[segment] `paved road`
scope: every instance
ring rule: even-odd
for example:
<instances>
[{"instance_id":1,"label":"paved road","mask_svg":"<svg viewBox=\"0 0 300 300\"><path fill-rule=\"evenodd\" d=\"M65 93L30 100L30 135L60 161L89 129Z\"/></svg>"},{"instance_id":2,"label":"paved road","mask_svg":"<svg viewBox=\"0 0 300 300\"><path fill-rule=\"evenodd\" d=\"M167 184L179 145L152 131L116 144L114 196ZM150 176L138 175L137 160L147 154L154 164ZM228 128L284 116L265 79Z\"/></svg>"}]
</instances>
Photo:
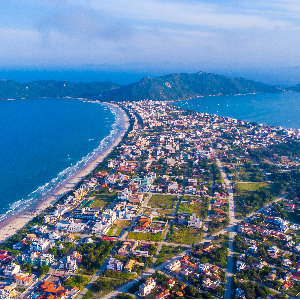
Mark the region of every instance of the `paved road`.
<instances>
[{"instance_id":1,"label":"paved road","mask_svg":"<svg viewBox=\"0 0 300 300\"><path fill-rule=\"evenodd\" d=\"M232 291L231 290L231 281L233 274L233 243L234 237L236 234L235 227L238 222L239 222L235 217L235 205L233 195L232 183L229 180L222 165L220 160L216 157L216 162L221 172L221 174L225 184L226 184L226 188L229 194L228 200L229 202L229 215L230 223L228 228L229 234L229 245L228 249L229 253L228 254L227 269L226 278L225 289L225 293L224 298L226 299L230 299Z\"/></svg>"}]
</instances>

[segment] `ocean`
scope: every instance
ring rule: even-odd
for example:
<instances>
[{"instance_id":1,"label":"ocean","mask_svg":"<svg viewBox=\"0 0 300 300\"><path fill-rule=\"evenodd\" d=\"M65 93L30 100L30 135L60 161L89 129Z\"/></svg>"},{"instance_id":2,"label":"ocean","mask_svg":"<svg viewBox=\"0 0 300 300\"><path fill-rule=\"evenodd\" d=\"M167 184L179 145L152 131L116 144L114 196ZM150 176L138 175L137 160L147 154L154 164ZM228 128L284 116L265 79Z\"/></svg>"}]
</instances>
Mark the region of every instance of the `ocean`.
<instances>
[{"instance_id":1,"label":"ocean","mask_svg":"<svg viewBox=\"0 0 300 300\"><path fill-rule=\"evenodd\" d=\"M217 96L201 97L184 101L176 101L175 105L183 108L211 114L215 114L221 116L226 116L242 120L254 122L261 124L289 128L300 129L300 93L267 93L265 94L253 94L230 96Z\"/></svg>"},{"instance_id":2,"label":"ocean","mask_svg":"<svg viewBox=\"0 0 300 300\"><path fill-rule=\"evenodd\" d=\"M10 101L6 100L0 102L0 194L0 220L26 207L30 204L38 200L51 191L61 182L70 177L79 169L89 162L92 156L103 152L111 144L122 129L122 117L119 110L101 104L85 102L75 99L43 99L26 99Z\"/></svg>"}]
</instances>

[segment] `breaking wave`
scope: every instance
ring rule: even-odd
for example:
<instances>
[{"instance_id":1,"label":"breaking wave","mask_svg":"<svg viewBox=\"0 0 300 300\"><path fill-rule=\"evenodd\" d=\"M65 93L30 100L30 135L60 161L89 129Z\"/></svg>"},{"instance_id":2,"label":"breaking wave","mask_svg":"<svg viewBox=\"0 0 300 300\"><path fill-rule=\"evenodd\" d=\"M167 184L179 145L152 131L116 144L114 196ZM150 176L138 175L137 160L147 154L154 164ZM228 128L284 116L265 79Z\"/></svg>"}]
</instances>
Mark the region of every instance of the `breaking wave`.
<instances>
[{"instance_id":1,"label":"breaking wave","mask_svg":"<svg viewBox=\"0 0 300 300\"><path fill-rule=\"evenodd\" d=\"M58 173L57 177L54 178L49 182L41 186L40 186L26 197L11 204L10 203L9 210L4 214L0 215L0 221L27 208L38 202L43 200L53 194L57 189L62 187L66 182L87 166L97 157L102 154L110 148L121 134L124 130L124 119L123 112L118 108L108 104L104 104L97 102L96 104L100 105L104 105L109 108L113 115L114 115L115 121L109 134L105 138L101 140L97 148L84 157L74 165L71 166Z\"/></svg>"}]
</instances>

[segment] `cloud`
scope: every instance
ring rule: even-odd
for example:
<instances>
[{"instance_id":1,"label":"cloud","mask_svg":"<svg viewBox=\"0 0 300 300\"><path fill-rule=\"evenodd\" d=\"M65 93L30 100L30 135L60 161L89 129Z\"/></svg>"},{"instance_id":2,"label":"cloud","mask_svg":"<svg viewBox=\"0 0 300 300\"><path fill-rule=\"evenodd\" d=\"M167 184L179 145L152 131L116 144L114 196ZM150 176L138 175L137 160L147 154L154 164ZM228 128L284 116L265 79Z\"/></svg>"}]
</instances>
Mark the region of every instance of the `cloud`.
<instances>
[{"instance_id":1,"label":"cloud","mask_svg":"<svg viewBox=\"0 0 300 300\"><path fill-rule=\"evenodd\" d=\"M235 29L255 28L268 29L285 26L285 22L280 20L274 20L263 17L258 13L249 14L249 11L241 9L240 12L232 13L229 12L224 9L224 5L210 5L199 2L194 2L178 1L180 2L149 0L131 0L130 2L126 0L106 0L98 1L92 0L87 2L92 7L100 11L103 10L110 12L117 18L132 19L136 20L142 23L146 21L156 21L174 24L197 26L202 26L228 30Z\"/></svg>"},{"instance_id":2,"label":"cloud","mask_svg":"<svg viewBox=\"0 0 300 300\"><path fill-rule=\"evenodd\" d=\"M42 35L45 42L49 42L49 33L55 31L70 37L77 38L86 42L95 39L111 41L118 41L130 38L132 33L130 27L121 22L108 20L100 13L86 7L78 6L73 6L62 4L60 10L56 10L49 13L35 21L34 26Z\"/></svg>"}]
</instances>

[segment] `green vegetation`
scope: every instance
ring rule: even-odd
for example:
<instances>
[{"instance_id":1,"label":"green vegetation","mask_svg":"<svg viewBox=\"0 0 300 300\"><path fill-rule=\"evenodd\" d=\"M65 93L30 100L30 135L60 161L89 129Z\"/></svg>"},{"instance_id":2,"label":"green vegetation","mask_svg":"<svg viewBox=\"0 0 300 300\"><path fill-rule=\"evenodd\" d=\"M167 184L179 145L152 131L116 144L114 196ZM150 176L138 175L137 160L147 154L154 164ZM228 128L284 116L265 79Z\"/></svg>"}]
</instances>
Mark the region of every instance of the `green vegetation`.
<instances>
[{"instance_id":1,"label":"green vegetation","mask_svg":"<svg viewBox=\"0 0 300 300\"><path fill-rule=\"evenodd\" d=\"M195 246L195 250L193 254L194 256L200 259L201 263L205 264L206 263L216 264L217 265L223 268L226 267L228 254L228 248L226 245L222 245L220 248L218 244L214 246L209 253L205 253L200 251L204 248L202 244Z\"/></svg>"},{"instance_id":2,"label":"green vegetation","mask_svg":"<svg viewBox=\"0 0 300 300\"><path fill-rule=\"evenodd\" d=\"M182 247L177 247L165 245L162 245L162 246L156 261L155 264L155 266L157 266L165 262L175 256L181 253L187 249L188 248Z\"/></svg>"},{"instance_id":3,"label":"green vegetation","mask_svg":"<svg viewBox=\"0 0 300 300\"><path fill-rule=\"evenodd\" d=\"M233 289L239 288L245 291L245 295L247 299L256 299L261 298L266 299L267 295L270 294L269 290L263 286L262 286L259 284L251 282L242 282L240 281L235 277L232 278L232 283Z\"/></svg>"},{"instance_id":4,"label":"green vegetation","mask_svg":"<svg viewBox=\"0 0 300 300\"><path fill-rule=\"evenodd\" d=\"M223 217L221 216L214 218L211 217L210 219L208 231L208 234L214 234L219 231L220 231L224 228L228 226L230 222L228 214Z\"/></svg>"},{"instance_id":5,"label":"green vegetation","mask_svg":"<svg viewBox=\"0 0 300 300\"><path fill-rule=\"evenodd\" d=\"M51 268L47 265L41 265L43 266L38 266L37 270L40 276L42 276L48 273L50 269Z\"/></svg>"},{"instance_id":6,"label":"green vegetation","mask_svg":"<svg viewBox=\"0 0 300 300\"><path fill-rule=\"evenodd\" d=\"M152 195L152 196L148 204L151 205L151 204L158 205L158 206L162 205L166 208L172 208L173 205L177 203L175 202L179 199L175 196L165 195Z\"/></svg>"},{"instance_id":7,"label":"green vegetation","mask_svg":"<svg viewBox=\"0 0 300 300\"><path fill-rule=\"evenodd\" d=\"M72 287L71 288L75 286L79 288L80 290L84 288L86 284L90 281L90 278L88 277L77 275L75 276L71 276L64 282L64 286L68 287Z\"/></svg>"},{"instance_id":8,"label":"green vegetation","mask_svg":"<svg viewBox=\"0 0 300 300\"><path fill-rule=\"evenodd\" d=\"M10 80L4 80L0 82L0 99L10 99L31 98L54 97L65 97L84 98L88 98L98 96L101 92L109 90L113 88L119 87L119 85L108 81L106 82L82 83L76 83L65 81L44 80L25 83L22 83Z\"/></svg>"},{"instance_id":9,"label":"green vegetation","mask_svg":"<svg viewBox=\"0 0 300 300\"><path fill-rule=\"evenodd\" d=\"M148 241L161 241L163 236L162 234L158 233L151 233L135 232L131 231L127 236L127 239L143 240Z\"/></svg>"},{"instance_id":10,"label":"green vegetation","mask_svg":"<svg viewBox=\"0 0 300 300\"><path fill-rule=\"evenodd\" d=\"M83 244L83 243L77 246L76 249L78 251L83 255L82 262L80 266L84 271L85 274L90 275L94 274L99 268L103 263L113 249L116 244L116 242L101 241L101 242L94 244Z\"/></svg>"},{"instance_id":11,"label":"green vegetation","mask_svg":"<svg viewBox=\"0 0 300 300\"><path fill-rule=\"evenodd\" d=\"M234 188L235 198L234 196L236 207L236 217L241 219L249 214L273 201L274 199L275 192L272 185L269 185L260 187L260 183L252 185L253 189L258 188L257 190L248 190L252 187L244 187L242 186L246 184L237 184ZM241 189L241 187L244 188L245 189Z\"/></svg>"},{"instance_id":12,"label":"green vegetation","mask_svg":"<svg viewBox=\"0 0 300 300\"><path fill-rule=\"evenodd\" d=\"M172 225L169 232L167 237L170 242L190 245L194 243L199 243L202 239L203 235L203 231L202 229L190 228L185 227L187 226L176 225Z\"/></svg>"},{"instance_id":13,"label":"green vegetation","mask_svg":"<svg viewBox=\"0 0 300 300\"><path fill-rule=\"evenodd\" d=\"M201 72L193 74L171 74L155 78L145 77L140 81L120 88L107 91L102 93L102 99L106 101L127 101L129 98L132 101L137 101L143 99L154 99L158 101L184 99L196 97L200 95L217 95L220 93L226 95L265 92L282 92L281 88L269 86L265 84L256 82L242 78L232 78L210 73ZM166 83L170 84L172 88L169 88Z\"/></svg>"},{"instance_id":14,"label":"green vegetation","mask_svg":"<svg viewBox=\"0 0 300 300\"><path fill-rule=\"evenodd\" d=\"M127 283L127 279L109 278L101 276L92 284L91 290L93 293L95 298L98 299L102 298L103 297L109 293L115 290L121 286Z\"/></svg>"},{"instance_id":15,"label":"green vegetation","mask_svg":"<svg viewBox=\"0 0 300 300\"><path fill-rule=\"evenodd\" d=\"M256 191L261 188L265 188L269 189L271 188L271 184L265 182L257 183L244 183L240 182L236 184L236 189L238 189L242 192L240 193L251 191Z\"/></svg>"},{"instance_id":16,"label":"green vegetation","mask_svg":"<svg viewBox=\"0 0 300 300\"><path fill-rule=\"evenodd\" d=\"M88 292L83 296L83 299L93 299L94 295L92 291L90 290L86 291Z\"/></svg>"},{"instance_id":17,"label":"green vegetation","mask_svg":"<svg viewBox=\"0 0 300 300\"><path fill-rule=\"evenodd\" d=\"M116 196L116 192L115 191L112 193L107 193L97 194L99 193L95 192L95 198L94 202L90 205L91 208L96 207L100 207L102 208L112 203ZM100 190L99 192L101 192Z\"/></svg>"},{"instance_id":18,"label":"green vegetation","mask_svg":"<svg viewBox=\"0 0 300 300\"><path fill-rule=\"evenodd\" d=\"M191 214L196 211L197 217L200 217L204 219L207 217L207 213L209 201L208 198L201 198L202 202L197 202L189 204L187 203L183 203L181 202L178 208L178 213L181 212L187 212L187 213ZM189 201L195 199L200 199L187 196L183 196L182 199L184 201Z\"/></svg>"}]
</instances>

